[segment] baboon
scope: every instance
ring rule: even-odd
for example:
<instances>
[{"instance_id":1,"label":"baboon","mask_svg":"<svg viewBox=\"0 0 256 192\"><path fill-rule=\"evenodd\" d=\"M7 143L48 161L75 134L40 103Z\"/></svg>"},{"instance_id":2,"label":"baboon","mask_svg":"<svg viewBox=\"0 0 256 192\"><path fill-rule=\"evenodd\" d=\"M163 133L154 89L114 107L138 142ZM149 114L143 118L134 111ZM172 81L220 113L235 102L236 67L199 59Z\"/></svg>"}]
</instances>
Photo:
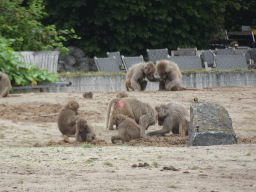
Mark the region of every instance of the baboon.
<instances>
[{"instance_id":1,"label":"baboon","mask_svg":"<svg viewBox=\"0 0 256 192\"><path fill-rule=\"evenodd\" d=\"M72 136L70 135L75 135L76 131L76 122L80 117L80 115L78 113L79 104L75 101L69 101L60 112L58 119L58 127L60 131L63 135Z\"/></svg>"},{"instance_id":2,"label":"baboon","mask_svg":"<svg viewBox=\"0 0 256 192\"><path fill-rule=\"evenodd\" d=\"M0 98L3 97L7 97L11 88L11 85L8 75L2 72L0 72Z\"/></svg>"},{"instance_id":3,"label":"baboon","mask_svg":"<svg viewBox=\"0 0 256 192\"><path fill-rule=\"evenodd\" d=\"M83 93L83 97L86 98L92 98L93 97L93 93L90 91L91 92L87 92Z\"/></svg>"},{"instance_id":4,"label":"baboon","mask_svg":"<svg viewBox=\"0 0 256 192\"><path fill-rule=\"evenodd\" d=\"M76 142L91 142L96 136L92 129L92 127L88 124L86 120L82 118L79 118L76 123L76 132L75 136L76 138Z\"/></svg>"},{"instance_id":5,"label":"baboon","mask_svg":"<svg viewBox=\"0 0 256 192\"><path fill-rule=\"evenodd\" d=\"M156 63L156 70L160 77L159 90L179 90L179 86L181 82L182 76L181 72L177 64L171 61L167 60L161 60Z\"/></svg>"},{"instance_id":6,"label":"baboon","mask_svg":"<svg viewBox=\"0 0 256 192\"><path fill-rule=\"evenodd\" d=\"M121 98L128 97L128 94L124 92L119 92L116 97L117 98Z\"/></svg>"},{"instance_id":7,"label":"baboon","mask_svg":"<svg viewBox=\"0 0 256 192\"><path fill-rule=\"evenodd\" d=\"M181 86L180 86L182 78L182 75L180 70L177 64L171 61L167 60L161 60L156 63L156 70L160 77L159 84L159 91L172 91L191 90L199 90L201 89L191 88L185 88Z\"/></svg>"},{"instance_id":8,"label":"baboon","mask_svg":"<svg viewBox=\"0 0 256 192\"><path fill-rule=\"evenodd\" d=\"M141 63L133 65L128 71L126 76L125 85L128 92L129 90L129 89L137 91L143 91L145 90L147 85L147 81L143 79L147 78L150 81L154 82L159 80L158 78L154 77L154 74L156 70L155 65L151 62L147 62L149 63Z\"/></svg>"},{"instance_id":9,"label":"baboon","mask_svg":"<svg viewBox=\"0 0 256 192\"><path fill-rule=\"evenodd\" d=\"M148 133L147 135L150 136L158 135L159 136L163 136L171 131L172 131L173 134L181 134L179 135L184 136L188 135L188 131L190 119L190 116L187 110L182 106L176 103L172 102L168 102L168 103L160 105L155 106L155 109L157 113L158 123L159 126L163 126L161 130L156 131Z\"/></svg>"},{"instance_id":10,"label":"baboon","mask_svg":"<svg viewBox=\"0 0 256 192\"><path fill-rule=\"evenodd\" d=\"M141 126L141 137L145 137L145 130L147 130L149 126L156 124L155 111L149 104L141 102L135 98L129 97L125 97L127 98L115 98L111 100L108 106L106 118L106 128L108 128L109 120L110 119L110 123L109 128L111 130L113 130L113 118L118 114L122 114L131 118L135 120L135 122ZM113 104L114 104L113 110L111 116L109 119L111 109Z\"/></svg>"},{"instance_id":11,"label":"baboon","mask_svg":"<svg viewBox=\"0 0 256 192\"><path fill-rule=\"evenodd\" d=\"M116 140L121 140L122 142L123 143L128 142L131 140L135 139L139 139L141 138L140 134L141 126L140 126L132 119L126 116L121 114L117 114L114 118L113 120L113 124L115 124L118 130L118 135L114 136L111 137L111 142L114 143L115 143Z\"/></svg>"}]
</instances>

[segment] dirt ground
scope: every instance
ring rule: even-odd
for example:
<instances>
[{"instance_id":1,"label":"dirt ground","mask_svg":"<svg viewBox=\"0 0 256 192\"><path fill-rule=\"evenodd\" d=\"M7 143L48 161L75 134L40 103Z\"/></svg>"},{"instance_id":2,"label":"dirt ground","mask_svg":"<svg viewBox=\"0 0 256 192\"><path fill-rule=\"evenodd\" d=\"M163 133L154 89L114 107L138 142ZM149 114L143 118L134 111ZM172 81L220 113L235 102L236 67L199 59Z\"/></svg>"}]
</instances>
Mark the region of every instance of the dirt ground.
<instances>
[{"instance_id":1,"label":"dirt ground","mask_svg":"<svg viewBox=\"0 0 256 192\"><path fill-rule=\"evenodd\" d=\"M256 131L256 87L227 87L225 88L208 88L197 91L163 92L131 92L127 94L153 106L170 101L174 101L179 103L189 110L191 103L196 96L199 101L206 101L216 103L226 108L232 120L239 144L226 146L215 146L187 147L187 137L170 134L165 137L155 137L132 141L122 145L111 144L110 137L118 132L105 129L105 119L107 106L110 100L116 96L117 92L93 92L93 99L84 99L81 92L69 93L26 93L14 98L14 94L6 98L0 98L0 191L141 191L256 191ZM70 100L76 100L80 105L79 112L92 126L98 138L90 144L76 143L74 137L64 139L57 126L57 119L59 111ZM149 127L146 133L161 128L156 125Z\"/></svg>"}]
</instances>

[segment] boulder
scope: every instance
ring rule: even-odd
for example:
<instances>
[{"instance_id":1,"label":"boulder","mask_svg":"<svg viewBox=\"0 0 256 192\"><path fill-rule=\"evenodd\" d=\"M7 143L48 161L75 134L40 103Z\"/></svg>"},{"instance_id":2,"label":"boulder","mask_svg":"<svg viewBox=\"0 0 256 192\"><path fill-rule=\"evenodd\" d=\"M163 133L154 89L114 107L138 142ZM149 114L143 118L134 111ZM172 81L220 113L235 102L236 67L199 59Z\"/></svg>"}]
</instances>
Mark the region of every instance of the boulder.
<instances>
[{"instance_id":1,"label":"boulder","mask_svg":"<svg viewBox=\"0 0 256 192\"><path fill-rule=\"evenodd\" d=\"M199 146L222 145L228 145L237 143L236 135L233 129L232 124L232 120L229 115L227 110L223 107L217 104L206 102L201 102L201 103L197 101L193 102L190 108L190 122L188 134L189 139L188 146Z\"/></svg>"}]
</instances>

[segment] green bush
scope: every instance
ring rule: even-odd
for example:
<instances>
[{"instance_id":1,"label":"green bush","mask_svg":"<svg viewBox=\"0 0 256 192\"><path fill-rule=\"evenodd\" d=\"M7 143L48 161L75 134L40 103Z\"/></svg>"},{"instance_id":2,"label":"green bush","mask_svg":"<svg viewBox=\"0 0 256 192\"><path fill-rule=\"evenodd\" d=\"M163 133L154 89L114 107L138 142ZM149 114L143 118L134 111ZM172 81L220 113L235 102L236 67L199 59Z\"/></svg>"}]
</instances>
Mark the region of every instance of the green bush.
<instances>
[{"instance_id":1,"label":"green bush","mask_svg":"<svg viewBox=\"0 0 256 192\"><path fill-rule=\"evenodd\" d=\"M16 40L12 39L6 39L0 35L0 71L7 74L12 84L17 85L29 85L34 81L41 83L39 82L53 82L58 81L58 80L57 76L53 73L52 73L45 69L39 69L37 66L30 63L25 63L21 61L20 61L18 57L24 57L19 53L15 52L10 46ZM29 66L31 68L29 69L27 68L23 65Z\"/></svg>"}]
</instances>

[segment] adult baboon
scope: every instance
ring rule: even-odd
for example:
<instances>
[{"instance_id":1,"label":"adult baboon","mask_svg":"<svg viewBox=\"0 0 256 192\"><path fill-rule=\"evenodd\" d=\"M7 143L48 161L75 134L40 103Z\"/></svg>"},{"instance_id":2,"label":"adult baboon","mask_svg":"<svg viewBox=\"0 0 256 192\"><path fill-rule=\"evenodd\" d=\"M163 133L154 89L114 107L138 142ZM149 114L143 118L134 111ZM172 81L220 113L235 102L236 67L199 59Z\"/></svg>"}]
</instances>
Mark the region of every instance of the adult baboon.
<instances>
[{"instance_id":1,"label":"adult baboon","mask_svg":"<svg viewBox=\"0 0 256 192\"><path fill-rule=\"evenodd\" d=\"M126 116L121 114L117 114L114 118L113 120L113 124L115 124L118 130L118 135L114 136L111 137L111 142L114 143L115 143L116 140L120 140L123 142L121 143L128 142L134 139L140 139L141 137L140 133L141 129L141 126L140 126L132 119Z\"/></svg>"},{"instance_id":2,"label":"adult baboon","mask_svg":"<svg viewBox=\"0 0 256 192\"><path fill-rule=\"evenodd\" d=\"M128 97L128 94L124 92L119 92L116 97L117 98L121 98Z\"/></svg>"},{"instance_id":3,"label":"adult baboon","mask_svg":"<svg viewBox=\"0 0 256 192\"><path fill-rule=\"evenodd\" d=\"M147 130L150 125L154 125L156 122L155 114L155 110L148 104L140 101L135 98L129 97L125 97L127 98L115 98L111 100L108 106L106 118L106 128L108 128L109 118L110 122L109 130L113 129L113 118L118 114L122 114L131 118L135 120L137 124L141 125L141 137L145 137L145 130ZM113 110L110 119L109 117L110 115L110 111L113 104L114 104Z\"/></svg>"},{"instance_id":4,"label":"adult baboon","mask_svg":"<svg viewBox=\"0 0 256 192\"><path fill-rule=\"evenodd\" d=\"M182 106L176 103L172 102L168 102L168 103L160 105L155 107L155 109L157 113L158 123L159 126L163 126L162 129L157 131L151 132L146 135L151 136L157 135L162 136L172 131L174 135L175 134L181 134L179 135L184 136L188 135L188 131L190 119L190 116L187 110Z\"/></svg>"},{"instance_id":5,"label":"adult baboon","mask_svg":"<svg viewBox=\"0 0 256 192\"><path fill-rule=\"evenodd\" d=\"M94 132L93 131L92 127L88 124L86 120L82 118L79 118L76 123L76 132L75 136L76 138L76 142L89 142L93 140L96 136Z\"/></svg>"},{"instance_id":6,"label":"adult baboon","mask_svg":"<svg viewBox=\"0 0 256 192\"><path fill-rule=\"evenodd\" d=\"M150 81L154 82L160 80L156 78L155 79L154 74L156 70L155 65L151 62L147 62L149 63L141 63L133 65L128 71L126 76L125 85L128 92L129 90L129 89L137 91L143 91L145 90L147 85L147 81L143 79L147 78Z\"/></svg>"},{"instance_id":7,"label":"adult baboon","mask_svg":"<svg viewBox=\"0 0 256 192\"><path fill-rule=\"evenodd\" d=\"M90 91L91 92L87 92L83 93L83 97L86 98L92 98L93 97L93 93Z\"/></svg>"},{"instance_id":8,"label":"adult baboon","mask_svg":"<svg viewBox=\"0 0 256 192\"><path fill-rule=\"evenodd\" d=\"M8 75L2 72L0 72L0 98L3 97L7 97L9 93L11 86L11 85Z\"/></svg>"},{"instance_id":9,"label":"adult baboon","mask_svg":"<svg viewBox=\"0 0 256 192\"><path fill-rule=\"evenodd\" d=\"M70 135L75 135L76 131L76 122L80 117L80 115L78 113L79 104L75 101L69 101L60 112L58 119L58 126L60 131L63 135L72 136Z\"/></svg>"},{"instance_id":10,"label":"adult baboon","mask_svg":"<svg viewBox=\"0 0 256 192\"><path fill-rule=\"evenodd\" d=\"M161 60L156 63L156 70L160 77L159 90L179 90L179 86L181 82L182 76L181 72L177 64L171 61L167 60Z\"/></svg>"}]
</instances>

